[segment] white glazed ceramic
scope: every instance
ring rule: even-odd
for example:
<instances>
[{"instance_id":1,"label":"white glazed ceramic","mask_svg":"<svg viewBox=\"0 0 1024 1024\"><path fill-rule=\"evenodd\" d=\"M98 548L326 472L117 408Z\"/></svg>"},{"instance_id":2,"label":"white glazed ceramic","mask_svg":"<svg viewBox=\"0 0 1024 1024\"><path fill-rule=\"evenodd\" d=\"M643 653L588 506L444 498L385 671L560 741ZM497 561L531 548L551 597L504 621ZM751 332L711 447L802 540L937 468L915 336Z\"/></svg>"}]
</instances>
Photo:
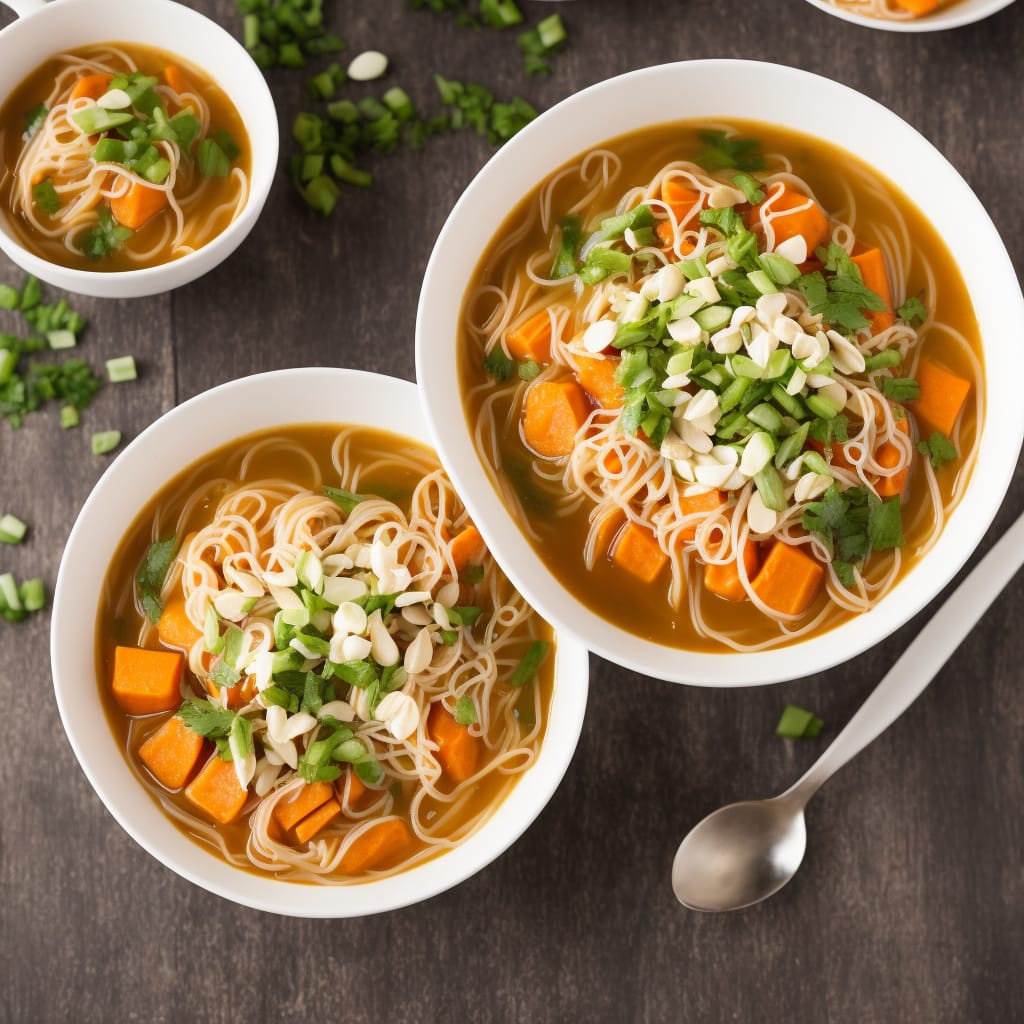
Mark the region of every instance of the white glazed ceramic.
<instances>
[{"instance_id":1,"label":"white glazed ceramic","mask_svg":"<svg viewBox=\"0 0 1024 1024\"><path fill-rule=\"evenodd\" d=\"M806 0L815 7L831 15L856 25L886 31L909 33L932 32L955 28L985 19L1011 4L1015 0L958 0L950 6L923 17L894 20L871 17L827 0Z\"/></svg>"},{"instance_id":2,"label":"white glazed ceramic","mask_svg":"<svg viewBox=\"0 0 1024 1024\"><path fill-rule=\"evenodd\" d=\"M847 87L803 71L767 63L711 59L648 68L600 83L568 98L530 124L495 155L467 188L440 233L426 272L417 317L417 374L436 446L451 477L494 554L523 595L555 625L580 637L593 651L628 668L673 681L712 686L735 686L775 682L818 672L858 654L888 635L931 600L963 565L994 517L1013 473L1024 430L1024 408L1017 386L1024 373L1024 304L1012 265L992 222L968 185L932 145L891 111ZM873 610L829 632L785 648L754 654L694 654L645 640L594 614L564 590L514 522L488 478L474 447L459 394L455 367L460 305L479 258L513 206L543 178L584 151L624 132L685 118L763 120L815 135L856 153L913 198L957 254L971 256L960 265L980 324L986 364L1000 369L987 380L988 401L972 483L934 549Z\"/></svg>"},{"instance_id":3,"label":"white glazed ceramic","mask_svg":"<svg viewBox=\"0 0 1024 1024\"><path fill-rule=\"evenodd\" d=\"M53 600L51 654L55 694L64 726L76 756L97 794L122 827L143 847L172 870L213 893L254 908L300 917L345 917L372 914L423 900L464 880L496 858L528 827L550 798L568 766L580 734L588 688L587 650L569 637L559 637L555 665L555 686L541 754L480 830L455 849L395 877L349 886L321 886L286 882L234 868L212 852L187 838L169 819L133 775L107 721L99 699L95 668L95 631L101 583L122 536L141 507L173 476L222 444L255 431L295 423L356 423L423 440L428 433L412 383L352 370L316 368L278 371L244 378L210 390L173 409L144 431L119 455L94 488L74 526L63 555Z\"/></svg>"},{"instance_id":4,"label":"white glazed ceramic","mask_svg":"<svg viewBox=\"0 0 1024 1024\"><path fill-rule=\"evenodd\" d=\"M192 254L159 266L129 271L109 272L70 269L44 260L23 247L8 227L5 214L0 210L0 247L16 264L53 286L76 293L113 298L129 298L161 293L188 283L217 266L245 239L260 214L276 172L278 149L278 127L275 106L262 74L245 50L228 32L196 11L170 0L61 0L1 0L22 16L0 32L0 98L5 98L46 59L62 50L103 42L133 42L151 45L179 56L210 73L234 103L246 127L252 151L252 172L248 202L234 222L222 233Z\"/></svg>"}]
</instances>

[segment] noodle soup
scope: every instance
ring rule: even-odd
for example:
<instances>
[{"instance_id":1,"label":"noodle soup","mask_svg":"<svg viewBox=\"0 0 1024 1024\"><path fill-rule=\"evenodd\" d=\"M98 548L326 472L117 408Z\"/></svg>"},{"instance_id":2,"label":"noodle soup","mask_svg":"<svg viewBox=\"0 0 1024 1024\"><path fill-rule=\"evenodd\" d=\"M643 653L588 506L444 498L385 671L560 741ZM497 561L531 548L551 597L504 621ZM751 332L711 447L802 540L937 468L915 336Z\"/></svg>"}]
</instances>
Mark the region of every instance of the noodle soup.
<instances>
[{"instance_id":1,"label":"noodle soup","mask_svg":"<svg viewBox=\"0 0 1024 1024\"><path fill-rule=\"evenodd\" d=\"M458 368L466 415L481 463L528 539L560 582L587 608L642 638L694 651L764 650L820 633L875 605L935 542L970 478L985 408L978 328L965 286L943 241L907 198L856 158L815 138L757 123L708 124L682 121L615 139L555 172L519 204L483 255L463 304Z\"/></svg>"},{"instance_id":2,"label":"noodle soup","mask_svg":"<svg viewBox=\"0 0 1024 1024\"><path fill-rule=\"evenodd\" d=\"M904 22L927 17L938 12L944 12L957 3L957 0L826 0L828 6L840 9L847 12L865 17L888 21Z\"/></svg>"},{"instance_id":3,"label":"noodle soup","mask_svg":"<svg viewBox=\"0 0 1024 1024\"><path fill-rule=\"evenodd\" d=\"M211 454L169 484L142 513L123 540L105 580L97 622L98 675L107 714L134 773L178 826L237 866L295 881L343 883L387 876L433 857L474 833L539 755L552 687L552 632L527 606L496 567L431 452L405 439L368 428L305 426L252 435Z\"/></svg>"},{"instance_id":4,"label":"noodle soup","mask_svg":"<svg viewBox=\"0 0 1024 1024\"><path fill-rule=\"evenodd\" d=\"M208 243L232 223L247 203L251 170L250 143L240 117L230 100L205 72L171 54L140 44L113 43L86 47L51 57L13 92L0 111L0 206L14 236L40 258L74 269L112 272L155 266L181 258Z\"/></svg>"}]
</instances>

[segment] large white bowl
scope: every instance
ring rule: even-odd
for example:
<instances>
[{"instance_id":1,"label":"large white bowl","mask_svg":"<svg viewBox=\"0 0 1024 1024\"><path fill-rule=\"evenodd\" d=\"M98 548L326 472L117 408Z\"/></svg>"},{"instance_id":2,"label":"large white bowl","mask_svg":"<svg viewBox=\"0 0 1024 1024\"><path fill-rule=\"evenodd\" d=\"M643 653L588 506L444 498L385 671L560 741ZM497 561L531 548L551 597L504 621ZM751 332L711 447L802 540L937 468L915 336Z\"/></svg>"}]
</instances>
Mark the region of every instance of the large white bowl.
<instances>
[{"instance_id":1,"label":"large white bowl","mask_svg":"<svg viewBox=\"0 0 1024 1024\"><path fill-rule=\"evenodd\" d=\"M322 886L282 881L235 868L179 831L133 775L101 707L95 671L96 622L101 584L121 538L138 512L171 477L218 447L254 431L297 423L353 423L423 439L427 431L412 383L352 370L323 368L278 371L244 378L207 391L167 413L134 440L115 460L93 490L75 524L62 557L52 608L51 657L56 698L66 733L86 776L109 811L138 843L169 868L203 888L241 904L281 914L305 917L346 917L377 913L422 900L461 882L496 858L525 830L549 800L569 764L580 734L588 688L587 651L570 637L559 635L555 661L555 683L543 745L538 759L479 830L458 847L394 877L348 886Z\"/></svg>"},{"instance_id":2,"label":"large white bowl","mask_svg":"<svg viewBox=\"0 0 1024 1024\"><path fill-rule=\"evenodd\" d=\"M20 83L54 53L91 44L116 41L141 43L171 52L208 72L233 102L247 130L251 152L250 192L245 207L224 231L196 251L172 262L135 270L111 272L73 269L45 260L23 246L8 226L5 214L0 210L0 247L20 267L52 285L75 293L112 298L132 298L165 292L185 284L214 268L236 249L255 225L275 177L278 152L278 126L275 105L262 74L238 41L216 23L184 5L167 0L18 0L0 0L23 16L0 32L0 99L6 99Z\"/></svg>"},{"instance_id":3,"label":"large white bowl","mask_svg":"<svg viewBox=\"0 0 1024 1024\"><path fill-rule=\"evenodd\" d=\"M595 652L626 667L668 680L711 686L735 686L775 682L817 672L852 657L881 640L918 611L947 584L975 548L997 511L1012 476L1024 431L1024 407L1017 390L1024 368L1024 302L1008 255L988 215L968 185L936 149L897 115L852 89L813 74L774 64L710 59L652 67L605 81L568 98L527 126L489 161L463 194L440 233L427 268L418 310L416 336L417 374L435 442L445 466L493 552L522 594L550 621L578 636ZM547 175L586 150L620 134L673 120L757 119L815 135L857 154L912 198L962 260L960 267L978 317L986 364L999 370L987 377L987 410L972 482L933 550L874 609L828 632L781 649L758 653L691 653L643 639L602 618L568 594L517 526L490 482L474 446L460 396L456 366L460 307L478 260L513 206Z\"/></svg>"},{"instance_id":4,"label":"large white bowl","mask_svg":"<svg viewBox=\"0 0 1024 1024\"><path fill-rule=\"evenodd\" d=\"M824 12L856 25L886 31L910 33L931 32L952 29L985 19L1006 7L1015 0L959 0L950 6L923 17L895 20L870 17L845 7L822 0L806 0L811 4Z\"/></svg>"}]
</instances>

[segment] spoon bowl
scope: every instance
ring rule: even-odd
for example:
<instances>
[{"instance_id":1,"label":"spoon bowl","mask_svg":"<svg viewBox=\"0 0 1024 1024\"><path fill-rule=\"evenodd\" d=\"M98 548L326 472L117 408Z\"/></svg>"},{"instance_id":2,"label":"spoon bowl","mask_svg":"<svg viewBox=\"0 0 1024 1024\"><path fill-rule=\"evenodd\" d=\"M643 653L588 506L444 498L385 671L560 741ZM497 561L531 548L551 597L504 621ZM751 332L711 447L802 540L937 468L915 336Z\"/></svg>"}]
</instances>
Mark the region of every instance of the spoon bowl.
<instances>
[{"instance_id":1,"label":"spoon bowl","mask_svg":"<svg viewBox=\"0 0 1024 1024\"><path fill-rule=\"evenodd\" d=\"M806 827L801 805L784 797L735 803L720 808L698 823L685 838L677 851L672 870L672 884L677 898L690 909L714 912L747 907L774 894L790 880L801 864L806 847Z\"/></svg>"}]
</instances>

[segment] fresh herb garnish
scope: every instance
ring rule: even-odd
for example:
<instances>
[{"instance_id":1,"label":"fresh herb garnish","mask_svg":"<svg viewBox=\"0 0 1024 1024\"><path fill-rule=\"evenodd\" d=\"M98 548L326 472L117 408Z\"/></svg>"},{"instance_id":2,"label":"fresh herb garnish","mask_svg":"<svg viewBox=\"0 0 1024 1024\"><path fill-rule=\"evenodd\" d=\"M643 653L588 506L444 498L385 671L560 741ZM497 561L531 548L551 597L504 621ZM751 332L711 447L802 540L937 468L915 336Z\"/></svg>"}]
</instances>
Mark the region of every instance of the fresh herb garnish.
<instances>
[{"instance_id":1,"label":"fresh herb garnish","mask_svg":"<svg viewBox=\"0 0 1024 1024\"><path fill-rule=\"evenodd\" d=\"M742 139L728 136L725 132L717 131L698 132L699 139L706 147L695 162L709 171L733 169L738 171L751 172L762 170L765 165L760 141L752 139Z\"/></svg>"},{"instance_id":2,"label":"fresh herb garnish","mask_svg":"<svg viewBox=\"0 0 1024 1024\"><path fill-rule=\"evenodd\" d=\"M33 203L51 218L61 207L61 203L51 178L47 177L33 186L32 191Z\"/></svg>"},{"instance_id":3,"label":"fresh herb garnish","mask_svg":"<svg viewBox=\"0 0 1024 1024\"><path fill-rule=\"evenodd\" d=\"M796 280L795 285L805 295L811 312L822 316L826 323L851 333L868 326L870 322L865 315L865 310L878 312L887 309L884 300L864 284L860 270L842 247L831 242L826 249L818 249L817 255L831 276L827 277L821 271L805 274Z\"/></svg>"},{"instance_id":4,"label":"fresh herb garnish","mask_svg":"<svg viewBox=\"0 0 1024 1024\"><path fill-rule=\"evenodd\" d=\"M99 208L97 225L80 235L77 241L78 249L90 259L99 260L115 251L134 234L132 230L119 224L106 206Z\"/></svg>"},{"instance_id":5,"label":"fresh herb garnish","mask_svg":"<svg viewBox=\"0 0 1024 1024\"><path fill-rule=\"evenodd\" d=\"M533 641L507 681L510 686L520 688L533 680L540 666L547 655L550 645L544 641Z\"/></svg>"},{"instance_id":6,"label":"fresh herb garnish","mask_svg":"<svg viewBox=\"0 0 1024 1024\"><path fill-rule=\"evenodd\" d=\"M840 563L860 564L874 551L890 550L903 545L899 497L893 497L883 501L866 488L854 487L843 490L833 483L819 501L807 503L802 519L803 528L817 535ZM847 579L852 583L852 574L843 569Z\"/></svg>"},{"instance_id":7,"label":"fresh herb garnish","mask_svg":"<svg viewBox=\"0 0 1024 1024\"><path fill-rule=\"evenodd\" d=\"M243 43L255 61L263 70L278 64L288 67L304 67L307 57L341 51L345 44L334 34L325 29L322 0L236 0L243 17Z\"/></svg>"},{"instance_id":8,"label":"fresh herb garnish","mask_svg":"<svg viewBox=\"0 0 1024 1024\"><path fill-rule=\"evenodd\" d=\"M167 573L173 561L178 542L174 535L164 540L155 542L148 547L136 576L141 602L147 615L154 623L158 621L162 613L163 607L160 596Z\"/></svg>"},{"instance_id":9,"label":"fresh herb garnish","mask_svg":"<svg viewBox=\"0 0 1024 1024\"><path fill-rule=\"evenodd\" d=\"M463 697L456 700L455 719L458 724L465 726L478 722L478 716L475 701L470 697Z\"/></svg>"},{"instance_id":10,"label":"fresh herb garnish","mask_svg":"<svg viewBox=\"0 0 1024 1024\"><path fill-rule=\"evenodd\" d=\"M551 66L548 59L564 49L568 38L563 22L557 13L544 19L534 27L520 34L517 38L518 46L524 56L524 70L527 75L546 75L551 73Z\"/></svg>"},{"instance_id":11,"label":"fresh herb garnish","mask_svg":"<svg viewBox=\"0 0 1024 1024\"><path fill-rule=\"evenodd\" d=\"M895 402L905 403L917 400L920 396L920 384L914 378L895 378L884 376L877 381L883 394Z\"/></svg>"},{"instance_id":12,"label":"fresh herb garnish","mask_svg":"<svg viewBox=\"0 0 1024 1024\"><path fill-rule=\"evenodd\" d=\"M484 355L482 365L485 372L502 383L508 379L516 365L515 361L506 355L500 343L494 345L490 351Z\"/></svg>"},{"instance_id":13,"label":"fresh herb garnish","mask_svg":"<svg viewBox=\"0 0 1024 1024\"><path fill-rule=\"evenodd\" d=\"M925 440L921 440L917 446L917 450L930 460L932 467L938 469L945 463L955 460L958 456L957 450L950 440L943 434L939 432L934 432Z\"/></svg>"},{"instance_id":14,"label":"fresh herb garnish","mask_svg":"<svg viewBox=\"0 0 1024 1024\"><path fill-rule=\"evenodd\" d=\"M23 140L27 141L34 137L40 129L48 116L49 110L45 103L40 103L39 105L25 113L24 117L25 123L25 128L22 135Z\"/></svg>"},{"instance_id":15,"label":"fresh herb garnish","mask_svg":"<svg viewBox=\"0 0 1024 1024\"><path fill-rule=\"evenodd\" d=\"M210 739L227 738L236 718L236 713L208 699L186 698L176 714L191 731L204 738Z\"/></svg>"},{"instance_id":16,"label":"fresh herb garnish","mask_svg":"<svg viewBox=\"0 0 1024 1024\"><path fill-rule=\"evenodd\" d=\"M926 320L928 315L927 310L920 298L915 296L909 298L898 308L897 313L898 317L911 325L916 320L919 324Z\"/></svg>"}]
</instances>

